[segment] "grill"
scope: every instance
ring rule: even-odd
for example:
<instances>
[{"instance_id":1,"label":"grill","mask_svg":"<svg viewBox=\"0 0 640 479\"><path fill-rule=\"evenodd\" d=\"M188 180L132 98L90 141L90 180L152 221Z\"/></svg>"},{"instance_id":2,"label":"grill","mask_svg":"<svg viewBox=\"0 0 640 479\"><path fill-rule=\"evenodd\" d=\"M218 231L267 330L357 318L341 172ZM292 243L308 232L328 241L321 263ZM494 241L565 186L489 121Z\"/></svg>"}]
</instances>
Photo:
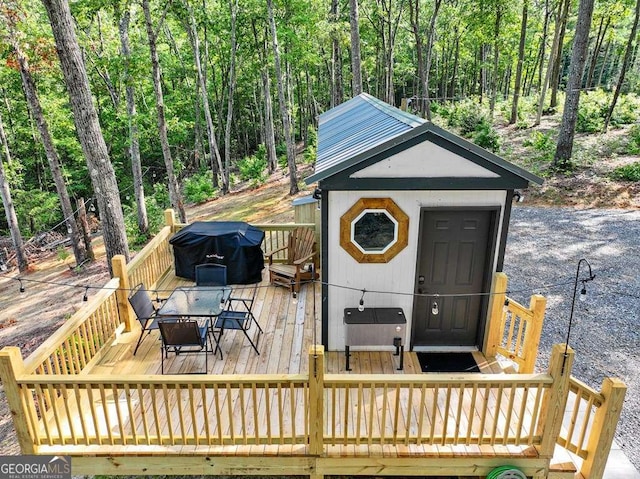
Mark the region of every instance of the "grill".
<instances>
[{"instance_id":1,"label":"grill","mask_svg":"<svg viewBox=\"0 0 640 479\"><path fill-rule=\"evenodd\" d=\"M351 346L373 346L392 345L396 347L395 355L400 355L400 370L403 369L403 356L404 348L403 341L406 331L406 319L402 308L367 308L360 312L357 308L345 308L344 313L344 319L346 334L345 356L346 360L346 370L350 371L349 359Z\"/></svg>"}]
</instances>

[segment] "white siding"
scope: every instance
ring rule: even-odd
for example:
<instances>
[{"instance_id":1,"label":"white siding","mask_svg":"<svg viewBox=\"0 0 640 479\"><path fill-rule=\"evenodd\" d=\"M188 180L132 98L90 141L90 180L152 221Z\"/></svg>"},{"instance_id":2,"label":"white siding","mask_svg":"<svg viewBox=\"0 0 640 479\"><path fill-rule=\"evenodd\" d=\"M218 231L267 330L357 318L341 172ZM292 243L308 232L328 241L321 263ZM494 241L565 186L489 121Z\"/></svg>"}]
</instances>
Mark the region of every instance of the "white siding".
<instances>
[{"instance_id":1,"label":"white siding","mask_svg":"<svg viewBox=\"0 0 640 479\"><path fill-rule=\"evenodd\" d=\"M499 175L489 170L431 142L425 141L392 156L360 170L351 175L352 178L420 178L427 177L434 178L451 177L498 178Z\"/></svg>"},{"instance_id":2,"label":"white siding","mask_svg":"<svg viewBox=\"0 0 640 479\"><path fill-rule=\"evenodd\" d=\"M408 346L410 341L414 283L420 218L420 210L424 207L461 207L500 206L498 238L501 234L506 191L331 191L328 197L328 242L327 246L329 282L328 301L328 330L330 350L343 350L345 345L345 336L343 320L343 310L347 307L357 307L363 288L367 290L364 299L365 307L402 307L407 318L407 335L403 343ZM376 264L359 264L340 245L340 217L360 199L365 197L376 198L391 198L409 217L409 231L408 246L388 263ZM498 247L493 262L493 271L496 270Z\"/></svg>"}]
</instances>

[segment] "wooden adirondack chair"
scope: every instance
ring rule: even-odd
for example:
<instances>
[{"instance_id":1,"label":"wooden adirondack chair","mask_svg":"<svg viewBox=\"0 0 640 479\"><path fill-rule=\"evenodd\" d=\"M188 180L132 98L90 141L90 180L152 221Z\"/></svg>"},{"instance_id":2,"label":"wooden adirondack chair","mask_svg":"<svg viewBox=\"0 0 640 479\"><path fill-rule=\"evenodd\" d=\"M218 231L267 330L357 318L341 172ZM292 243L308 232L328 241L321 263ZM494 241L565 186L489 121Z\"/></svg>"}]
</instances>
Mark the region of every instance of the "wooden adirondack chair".
<instances>
[{"instance_id":1,"label":"wooden adirondack chair","mask_svg":"<svg viewBox=\"0 0 640 479\"><path fill-rule=\"evenodd\" d=\"M267 255L269 263L270 277L270 283L287 287L297 293L299 290L301 282L310 280L318 277L317 270L318 257L316 252L315 233L310 228L300 227L292 231L288 239L288 245L273 251ZM286 257L284 262L275 262L274 256L286 249ZM305 265L313 263L314 267L312 271L305 269Z\"/></svg>"}]
</instances>

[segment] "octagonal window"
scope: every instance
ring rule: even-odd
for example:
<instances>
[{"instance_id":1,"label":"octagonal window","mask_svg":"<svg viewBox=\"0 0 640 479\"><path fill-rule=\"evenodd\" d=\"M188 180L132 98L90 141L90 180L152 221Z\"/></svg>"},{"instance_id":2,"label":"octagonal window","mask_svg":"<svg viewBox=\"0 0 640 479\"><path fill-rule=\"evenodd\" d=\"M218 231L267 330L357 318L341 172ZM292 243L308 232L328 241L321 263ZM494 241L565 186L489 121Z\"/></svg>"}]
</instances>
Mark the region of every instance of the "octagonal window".
<instances>
[{"instance_id":1,"label":"octagonal window","mask_svg":"<svg viewBox=\"0 0 640 479\"><path fill-rule=\"evenodd\" d=\"M364 253L383 253L397 241L397 229L398 223L386 210L366 209L352 223L352 242Z\"/></svg>"},{"instance_id":2,"label":"octagonal window","mask_svg":"<svg viewBox=\"0 0 640 479\"><path fill-rule=\"evenodd\" d=\"M408 231L409 217L389 198L361 198L346 212L340 217L340 244L358 263L386 263L392 259L408 245Z\"/></svg>"}]
</instances>

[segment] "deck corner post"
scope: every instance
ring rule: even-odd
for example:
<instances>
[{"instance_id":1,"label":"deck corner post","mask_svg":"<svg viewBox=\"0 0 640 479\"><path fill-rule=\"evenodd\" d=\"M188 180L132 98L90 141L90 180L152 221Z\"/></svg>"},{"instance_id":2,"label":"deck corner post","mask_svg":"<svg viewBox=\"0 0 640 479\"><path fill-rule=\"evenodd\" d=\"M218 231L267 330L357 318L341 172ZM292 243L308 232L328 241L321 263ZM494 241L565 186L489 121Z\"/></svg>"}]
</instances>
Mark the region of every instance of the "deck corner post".
<instances>
[{"instance_id":1,"label":"deck corner post","mask_svg":"<svg viewBox=\"0 0 640 479\"><path fill-rule=\"evenodd\" d=\"M125 324L125 331L128 332L132 331L132 325L134 321L128 300L130 285L126 263L126 258L122 255L115 255L112 259L112 266L113 276L119 278L120 282L116 294L117 304L120 321Z\"/></svg>"},{"instance_id":2,"label":"deck corner post","mask_svg":"<svg viewBox=\"0 0 640 479\"><path fill-rule=\"evenodd\" d=\"M35 408L30 397L23 403L19 385L18 384L18 377L26 373L23 359L19 347L8 346L3 348L0 352L0 376L13 421L22 454L32 455L37 453L37 448L34 440L31 436L28 420L27 412L24 407L31 407L31 414L35 415Z\"/></svg>"},{"instance_id":3,"label":"deck corner post","mask_svg":"<svg viewBox=\"0 0 640 479\"><path fill-rule=\"evenodd\" d=\"M503 306L505 302L508 279L506 274L502 272L497 272L494 275L490 301L489 316L488 320L489 326L488 333L486 334L483 352L486 357L495 357L499 346L502 330L504 312L503 311Z\"/></svg>"},{"instance_id":4,"label":"deck corner post","mask_svg":"<svg viewBox=\"0 0 640 479\"><path fill-rule=\"evenodd\" d=\"M309 353L309 412L308 416L309 426L309 454L318 456L322 454L324 445L323 436L324 400L324 373L325 369L324 346L320 345L311 345Z\"/></svg>"},{"instance_id":5,"label":"deck corner post","mask_svg":"<svg viewBox=\"0 0 640 479\"><path fill-rule=\"evenodd\" d=\"M580 472L585 478L594 479L601 479L603 475L621 412L627 388L624 382L616 378L605 378L602 383L601 393L604 399L603 404L597 409L589 436L587 446L588 454L582 465Z\"/></svg>"},{"instance_id":6,"label":"deck corner post","mask_svg":"<svg viewBox=\"0 0 640 479\"><path fill-rule=\"evenodd\" d=\"M175 213L173 209L169 208L164 211L164 217L166 226L170 226L172 231L173 231L173 229L176 224Z\"/></svg>"},{"instance_id":7,"label":"deck corner post","mask_svg":"<svg viewBox=\"0 0 640 479\"><path fill-rule=\"evenodd\" d=\"M525 354L525 361L520 372L531 375L534 371L536 358L537 358L541 334L544 321L546 306L546 298L541 295L532 295L529 308L532 313L532 319L527 328L526 337L524 346Z\"/></svg>"},{"instance_id":8,"label":"deck corner post","mask_svg":"<svg viewBox=\"0 0 640 479\"><path fill-rule=\"evenodd\" d=\"M551 387L545 390L537 426L537 434L542 437L539 452L540 457L552 458L557 440L562 426L569 390L571 373L574 356L574 350L562 344L555 344L552 349L548 372L553 380Z\"/></svg>"}]
</instances>

